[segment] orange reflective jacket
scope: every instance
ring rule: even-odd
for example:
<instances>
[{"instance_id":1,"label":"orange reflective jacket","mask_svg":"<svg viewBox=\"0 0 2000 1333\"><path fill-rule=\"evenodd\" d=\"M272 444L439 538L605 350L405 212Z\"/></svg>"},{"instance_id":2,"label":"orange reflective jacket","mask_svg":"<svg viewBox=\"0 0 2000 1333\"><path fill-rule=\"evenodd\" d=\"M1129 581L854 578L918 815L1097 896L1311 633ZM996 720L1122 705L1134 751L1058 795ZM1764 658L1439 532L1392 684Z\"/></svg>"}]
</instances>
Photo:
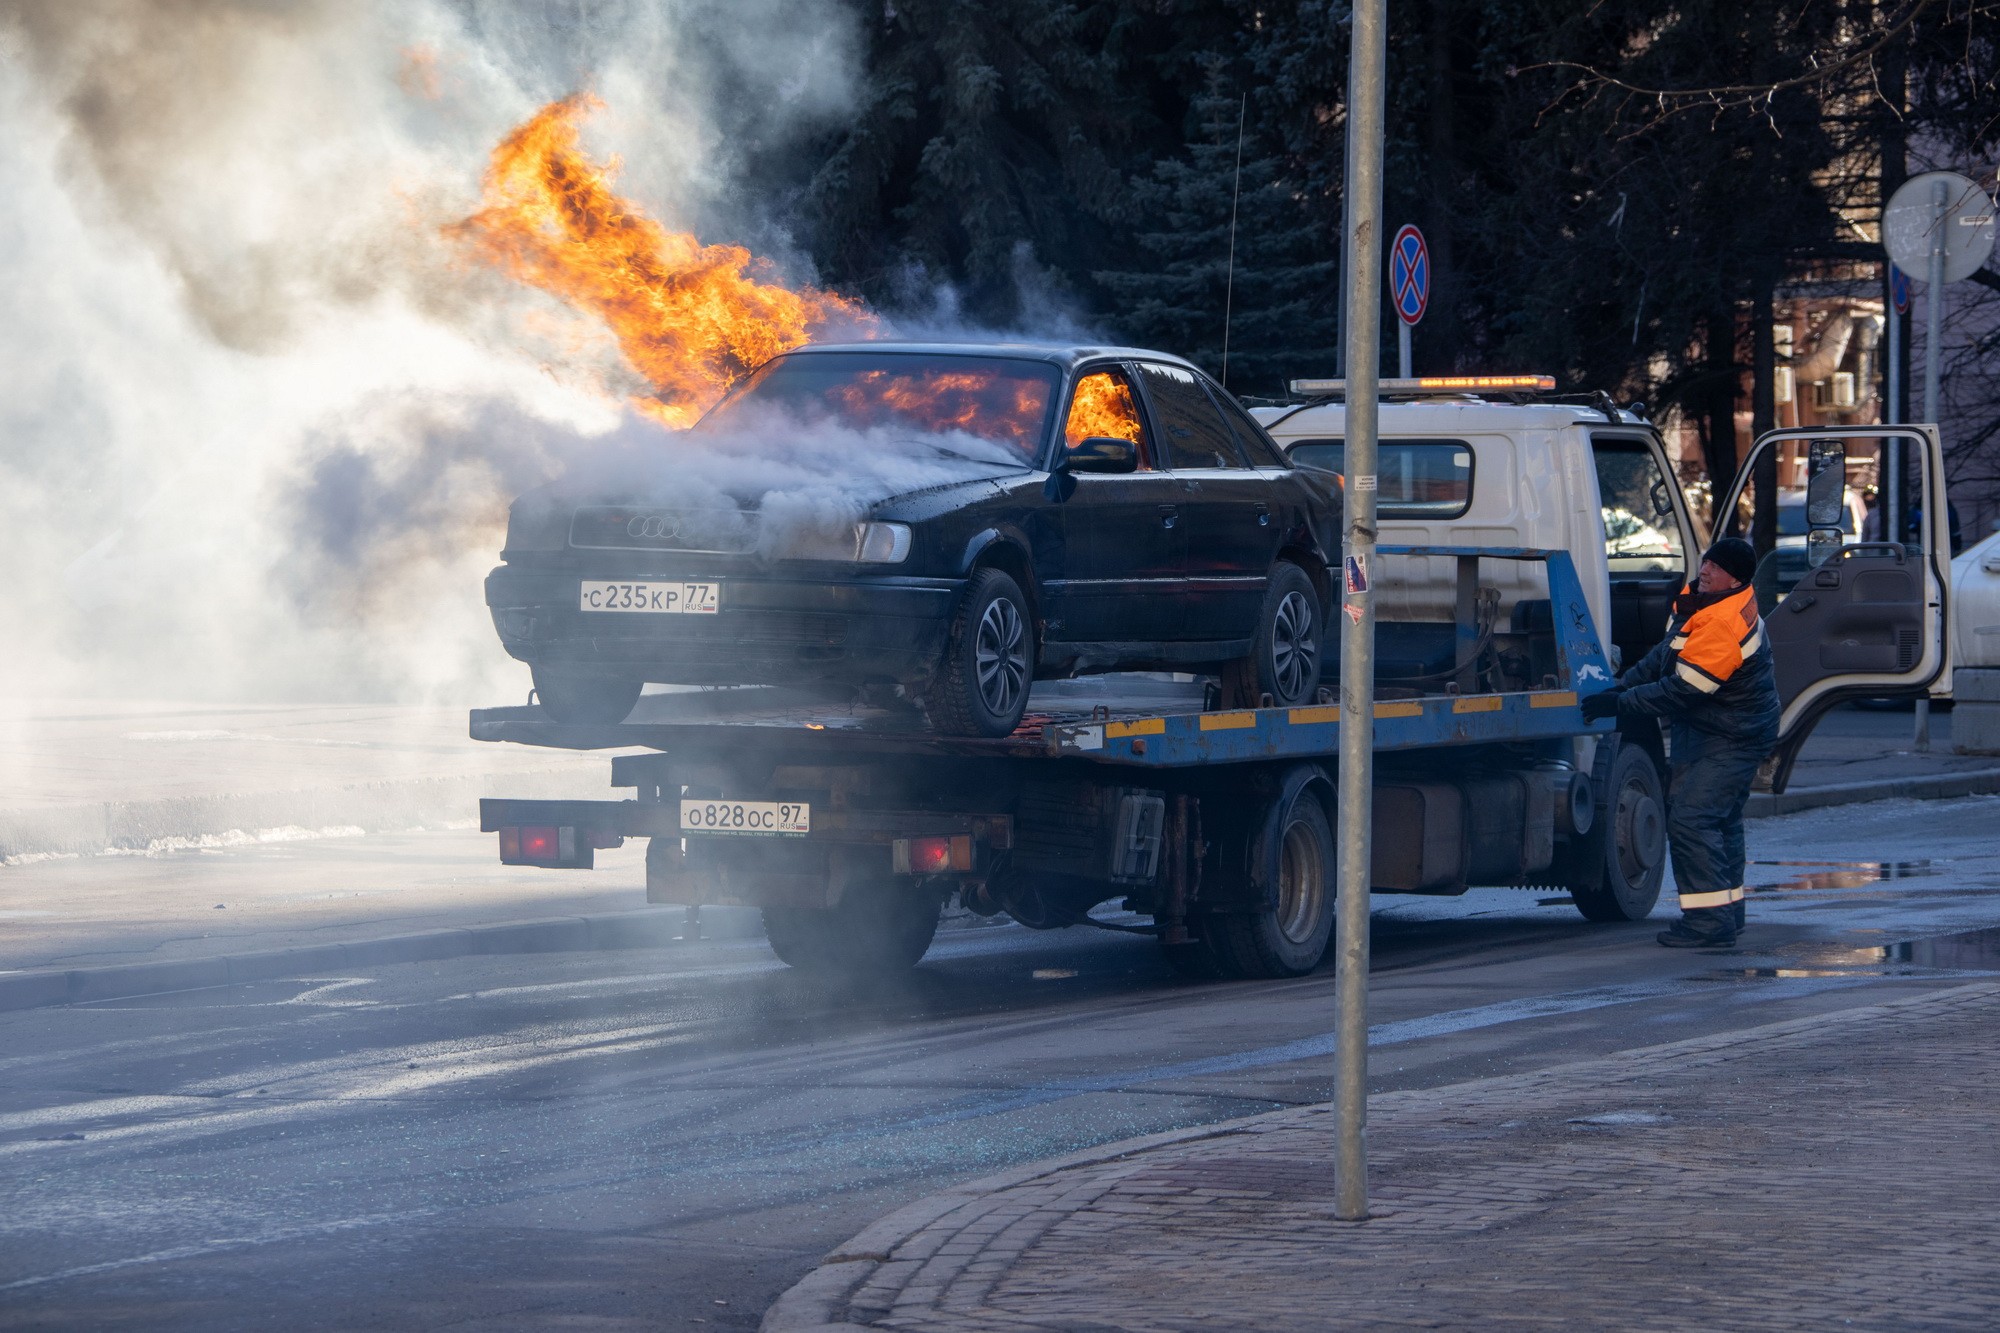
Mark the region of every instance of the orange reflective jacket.
<instances>
[{"instance_id":1,"label":"orange reflective jacket","mask_svg":"<svg viewBox=\"0 0 2000 1333\"><path fill-rule=\"evenodd\" d=\"M1667 638L1621 676L1620 712L1662 716L1717 736L1764 744L1775 738L1780 710L1770 654L1753 587L1746 586L1728 593L1703 595L1690 586L1678 600Z\"/></svg>"}]
</instances>

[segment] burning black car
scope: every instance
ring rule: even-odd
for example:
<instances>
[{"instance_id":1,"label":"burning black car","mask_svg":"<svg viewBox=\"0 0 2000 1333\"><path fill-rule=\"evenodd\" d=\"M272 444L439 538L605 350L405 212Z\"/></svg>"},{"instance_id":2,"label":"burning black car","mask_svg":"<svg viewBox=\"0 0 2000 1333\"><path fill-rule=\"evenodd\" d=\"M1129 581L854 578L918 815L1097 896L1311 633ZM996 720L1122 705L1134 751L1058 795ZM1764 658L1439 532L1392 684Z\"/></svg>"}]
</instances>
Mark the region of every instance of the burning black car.
<instances>
[{"instance_id":1,"label":"burning black car","mask_svg":"<svg viewBox=\"0 0 2000 1333\"><path fill-rule=\"evenodd\" d=\"M1294 467L1235 401L1190 363L1153 351L1081 346L880 343L802 347L762 365L682 438L662 438L649 462L532 491L513 504L502 563L486 580L486 598L506 651L531 666L540 705L559 721L619 722L647 683L899 685L946 734L1004 736L1021 721L1032 679L1108 670L1172 670L1219 674L1238 700L1292 704L1315 697L1340 504L1336 477Z\"/></svg>"}]
</instances>

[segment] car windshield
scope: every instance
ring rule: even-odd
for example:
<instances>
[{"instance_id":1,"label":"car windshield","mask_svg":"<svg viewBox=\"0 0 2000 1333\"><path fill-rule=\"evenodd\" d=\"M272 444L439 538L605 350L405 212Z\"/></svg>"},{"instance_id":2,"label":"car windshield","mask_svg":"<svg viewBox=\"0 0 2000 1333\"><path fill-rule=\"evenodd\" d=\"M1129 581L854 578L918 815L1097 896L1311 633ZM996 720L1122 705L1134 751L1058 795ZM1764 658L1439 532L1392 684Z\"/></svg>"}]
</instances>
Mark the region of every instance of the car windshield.
<instances>
[{"instance_id":1,"label":"car windshield","mask_svg":"<svg viewBox=\"0 0 2000 1333\"><path fill-rule=\"evenodd\" d=\"M1046 363L997 357L881 352L809 352L780 357L764 365L697 424L697 431L730 430L771 410L805 421L833 421L858 431L885 429L938 436L962 433L1005 446L1025 464L1036 462L1057 389L1058 369Z\"/></svg>"}]
</instances>

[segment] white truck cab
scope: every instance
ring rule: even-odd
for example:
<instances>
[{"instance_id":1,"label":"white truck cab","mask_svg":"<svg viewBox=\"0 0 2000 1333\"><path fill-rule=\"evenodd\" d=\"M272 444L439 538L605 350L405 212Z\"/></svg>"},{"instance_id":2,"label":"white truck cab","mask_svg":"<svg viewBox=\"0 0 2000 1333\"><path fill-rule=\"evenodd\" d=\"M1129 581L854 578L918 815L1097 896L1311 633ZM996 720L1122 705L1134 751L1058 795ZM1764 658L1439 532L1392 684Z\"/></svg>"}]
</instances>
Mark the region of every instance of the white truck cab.
<instances>
[{"instance_id":1,"label":"white truck cab","mask_svg":"<svg viewBox=\"0 0 2000 1333\"><path fill-rule=\"evenodd\" d=\"M1379 541L1386 545L1510 546L1567 550L1577 566L1592 616L1616 666L1630 665L1664 637L1673 598L1691 577L1706 542L1655 424L1600 397L1595 405L1539 399L1523 386L1551 387L1544 376L1383 380L1377 482ZM1819 717L1844 698L1908 694L1950 697L1952 644L1949 632L1948 518L1938 433L1931 425L1776 431L1756 441L1729 493L1714 508L1716 535L1750 538L1762 557L1756 580L1785 711L1770 781L1781 792L1799 750ZM1421 556L1385 556L1375 580L1378 679L1436 677L1452 668L1456 562ZM1340 381L1297 381L1291 387L1304 401L1252 411L1295 463L1343 473L1345 410ZM1900 471L1922 544L1856 540L1856 496ZM1531 564L1489 561L1479 577L1498 627L1549 614ZM1804 496L1807 561L1779 537L1779 507ZM1467 387L1498 379L1499 390ZM1776 492L1760 506L1760 485Z\"/></svg>"}]
</instances>

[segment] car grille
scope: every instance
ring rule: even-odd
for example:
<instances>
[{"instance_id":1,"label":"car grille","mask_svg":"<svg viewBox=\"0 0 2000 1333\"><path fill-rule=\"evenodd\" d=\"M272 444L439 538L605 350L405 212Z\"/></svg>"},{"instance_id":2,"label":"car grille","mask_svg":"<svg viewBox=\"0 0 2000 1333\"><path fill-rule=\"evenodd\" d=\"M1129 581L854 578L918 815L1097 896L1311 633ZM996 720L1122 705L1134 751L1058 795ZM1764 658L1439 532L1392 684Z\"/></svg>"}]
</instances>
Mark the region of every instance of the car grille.
<instances>
[{"instance_id":1,"label":"car grille","mask_svg":"<svg viewBox=\"0 0 2000 1333\"><path fill-rule=\"evenodd\" d=\"M756 516L733 507L673 508L608 506L579 508L572 517L569 541L573 548L664 550L743 555L755 549L757 539Z\"/></svg>"}]
</instances>

